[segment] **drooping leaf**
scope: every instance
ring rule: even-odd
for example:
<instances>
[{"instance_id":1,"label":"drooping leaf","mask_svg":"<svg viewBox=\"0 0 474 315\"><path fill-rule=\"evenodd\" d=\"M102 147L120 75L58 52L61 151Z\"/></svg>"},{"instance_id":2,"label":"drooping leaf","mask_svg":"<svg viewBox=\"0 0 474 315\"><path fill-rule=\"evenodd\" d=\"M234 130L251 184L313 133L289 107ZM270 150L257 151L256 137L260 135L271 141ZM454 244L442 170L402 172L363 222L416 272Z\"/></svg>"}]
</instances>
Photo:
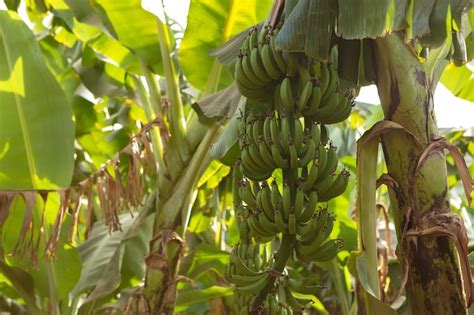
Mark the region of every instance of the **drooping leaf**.
<instances>
[{"instance_id":1,"label":"drooping leaf","mask_svg":"<svg viewBox=\"0 0 474 315\"><path fill-rule=\"evenodd\" d=\"M193 289L188 290L184 291L184 290L179 293L176 305L176 311L181 312L187 308L184 307L197 303L207 301L217 297L221 297L228 296L233 294L233 288L229 287L211 286L211 287L199 290Z\"/></svg>"},{"instance_id":2,"label":"drooping leaf","mask_svg":"<svg viewBox=\"0 0 474 315\"><path fill-rule=\"evenodd\" d=\"M147 242L150 235L153 219L143 220L145 216L139 215L134 219L128 214L124 214L120 216L120 221L122 225L122 230L109 234L109 228L101 222L95 224L90 238L78 247L83 263L83 270L81 277L71 293L74 297L82 293L87 289L94 288L93 292L87 297L86 303L104 296L112 292L119 285L121 278L121 269L123 265L131 262L124 262L123 258L128 246L141 246L142 242ZM141 262L143 261L143 257L135 256L134 258ZM132 257L129 254L125 257Z\"/></svg>"},{"instance_id":3,"label":"drooping leaf","mask_svg":"<svg viewBox=\"0 0 474 315\"><path fill-rule=\"evenodd\" d=\"M390 0L364 0L360 1L348 0L339 0L338 28L337 29L340 36L347 39L374 38L382 35L385 29Z\"/></svg>"},{"instance_id":4,"label":"drooping leaf","mask_svg":"<svg viewBox=\"0 0 474 315\"><path fill-rule=\"evenodd\" d=\"M161 55L159 45L159 38L156 17L152 14L141 7L141 0L118 1L114 0L95 0L91 2L97 9L98 16L103 16L100 20L111 21L108 27L112 34L116 34L117 39L120 43L134 52L148 65L153 66L158 65L161 61Z\"/></svg>"},{"instance_id":5,"label":"drooping leaf","mask_svg":"<svg viewBox=\"0 0 474 315\"><path fill-rule=\"evenodd\" d=\"M448 65L443 73L441 77L441 82L456 96L469 101L474 102L474 71L467 64L461 67L457 67L453 65Z\"/></svg>"},{"instance_id":6,"label":"drooping leaf","mask_svg":"<svg viewBox=\"0 0 474 315\"><path fill-rule=\"evenodd\" d=\"M232 1L208 0L200 1L192 0L190 6L186 31L179 52L179 61L187 78L194 87L203 90L207 82L208 75L211 71L215 59L209 55L209 51L216 48L228 40L234 35L260 22L266 18L268 14L273 1L267 0ZM231 82L231 74L227 69L223 69L221 76L224 86Z\"/></svg>"},{"instance_id":7,"label":"drooping leaf","mask_svg":"<svg viewBox=\"0 0 474 315\"><path fill-rule=\"evenodd\" d=\"M53 189L69 186L72 177L73 165L73 154L74 126L72 112L67 97L54 77L46 66L35 38L32 33L16 13L9 11L0 11L0 101L1 105L0 110L0 189Z\"/></svg>"},{"instance_id":8,"label":"drooping leaf","mask_svg":"<svg viewBox=\"0 0 474 315\"><path fill-rule=\"evenodd\" d=\"M224 120L233 116L238 107L239 102L241 98L241 95L237 88L236 84L231 84L230 86L218 92L206 97L202 99L193 104L193 108L197 111L198 115L213 119L220 120Z\"/></svg>"}]
</instances>

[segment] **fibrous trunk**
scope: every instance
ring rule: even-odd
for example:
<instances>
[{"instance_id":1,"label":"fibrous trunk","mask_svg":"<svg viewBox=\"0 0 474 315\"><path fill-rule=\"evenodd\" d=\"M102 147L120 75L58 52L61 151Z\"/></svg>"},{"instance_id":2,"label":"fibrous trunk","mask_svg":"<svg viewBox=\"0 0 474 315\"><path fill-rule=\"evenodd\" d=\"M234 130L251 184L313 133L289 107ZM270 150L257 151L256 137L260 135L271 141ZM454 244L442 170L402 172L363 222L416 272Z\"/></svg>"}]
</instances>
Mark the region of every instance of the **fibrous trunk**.
<instances>
[{"instance_id":1,"label":"fibrous trunk","mask_svg":"<svg viewBox=\"0 0 474 315\"><path fill-rule=\"evenodd\" d=\"M417 138L421 145L416 145L413 137L403 133L388 134L383 137L382 144L389 175L398 182L399 187L391 190L390 197L395 220L399 244L397 254L408 273L407 294L412 314L465 314L465 306L462 283L455 250L448 238L444 236L439 237L428 232L429 228L439 229L438 218L443 217L455 221L456 217L451 214L449 200L446 165L444 154L437 153L429 155L427 159L417 167L420 156L425 148L439 137L433 107L433 87L422 65L413 51L398 34L392 34L375 41L376 69L376 81L385 118L400 124ZM428 235L422 236L415 236L424 233Z\"/></svg>"}]
</instances>

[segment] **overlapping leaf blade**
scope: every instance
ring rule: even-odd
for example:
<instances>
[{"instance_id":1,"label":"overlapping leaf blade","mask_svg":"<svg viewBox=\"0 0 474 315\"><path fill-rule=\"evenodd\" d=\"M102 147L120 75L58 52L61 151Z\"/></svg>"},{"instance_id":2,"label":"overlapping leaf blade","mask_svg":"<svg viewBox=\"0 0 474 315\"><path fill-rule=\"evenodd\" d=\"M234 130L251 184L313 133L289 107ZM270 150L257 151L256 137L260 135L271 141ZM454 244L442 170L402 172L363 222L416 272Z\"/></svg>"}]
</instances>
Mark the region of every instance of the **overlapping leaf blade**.
<instances>
[{"instance_id":1,"label":"overlapping leaf blade","mask_svg":"<svg viewBox=\"0 0 474 315\"><path fill-rule=\"evenodd\" d=\"M186 76L192 85L199 89L203 90L205 86L214 61L213 57L209 56L209 51L216 48L227 40L232 36L249 27L258 23L266 18L269 12L272 1L267 0L253 1L231 1L209 0L200 1L192 0L188 16L187 28L179 52L179 61ZM231 76L229 71L223 69L222 78L223 85L228 85L231 81Z\"/></svg>"},{"instance_id":2,"label":"overlapping leaf blade","mask_svg":"<svg viewBox=\"0 0 474 315\"><path fill-rule=\"evenodd\" d=\"M67 97L54 77L46 66L37 43L32 33L21 20L17 14L10 11L0 11L0 170L0 189L53 189L70 186L73 167L73 155L74 125L72 113Z\"/></svg>"}]
</instances>

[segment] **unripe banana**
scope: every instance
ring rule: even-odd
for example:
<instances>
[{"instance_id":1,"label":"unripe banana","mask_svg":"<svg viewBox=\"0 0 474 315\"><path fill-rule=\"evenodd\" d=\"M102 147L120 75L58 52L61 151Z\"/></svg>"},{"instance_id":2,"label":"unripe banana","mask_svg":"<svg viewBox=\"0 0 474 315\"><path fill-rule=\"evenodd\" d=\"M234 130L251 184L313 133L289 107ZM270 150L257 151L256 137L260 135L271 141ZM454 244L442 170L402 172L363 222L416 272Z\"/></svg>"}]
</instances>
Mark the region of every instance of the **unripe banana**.
<instances>
[{"instance_id":1,"label":"unripe banana","mask_svg":"<svg viewBox=\"0 0 474 315\"><path fill-rule=\"evenodd\" d=\"M280 132L281 136L281 141L283 152L288 155L289 155L289 146L291 134L290 133L290 128L288 118L285 116L281 117L280 118L280 124L281 128Z\"/></svg>"},{"instance_id":2,"label":"unripe banana","mask_svg":"<svg viewBox=\"0 0 474 315\"><path fill-rule=\"evenodd\" d=\"M323 95L322 96L322 100L323 102L327 99L329 95L335 92L337 84L338 84L338 75L335 69L332 65L328 65L327 67L329 74L329 80L328 85Z\"/></svg>"},{"instance_id":3,"label":"unripe banana","mask_svg":"<svg viewBox=\"0 0 474 315\"><path fill-rule=\"evenodd\" d=\"M320 126L320 134L321 134L320 138L320 142L322 145L326 145L329 139L329 131L326 125L322 124Z\"/></svg>"},{"instance_id":4,"label":"unripe banana","mask_svg":"<svg viewBox=\"0 0 474 315\"><path fill-rule=\"evenodd\" d=\"M256 76L259 80L265 83L272 81L272 78L268 76L268 75L265 70L261 57L258 45L257 46L252 48L250 55L250 62L252 69Z\"/></svg>"},{"instance_id":5,"label":"unripe banana","mask_svg":"<svg viewBox=\"0 0 474 315\"><path fill-rule=\"evenodd\" d=\"M250 63L250 56L246 55L245 54L242 58L242 68L244 72L244 73L251 83L253 83L256 88L264 86L265 84L264 82L260 81L254 72Z\"/></svg>"},{"instance_id":6,"label":"unripe banana","mask_svg":"<svg viewBox=\"0 0 474 315\"><path fill-rule=\"evenodd\" d=\"M314 83L311 81L307 81L305 84L299 99L297 103L297 108L300 113L303 113L304 109L309 105L309 102L311 98Z\"/></svg>"},{"instance_id":7,"label":"unripe banana","mask_svg":"<svg viewBox=\"0 0 474 315\"><path fill-rule=\"evenodd\" d=\"M339 250L342 246L342 244L341 240L335 239L333 240L328 240L327 242L320 246L318 250L312 254L306 257L308 261L327 261L332 259L335 258Z\"/></svg>"},{"instance_id":8,"label":"unripe banana","mask_svg":"<svg viewBox=\"0 0 474 315\"><path fill-rule=\"evenodd\" d=\"M316 146L312 140L308 140L310 141L307 141L306 150L305 154L301 158L298 163L299 168L300 167L303 167L307 165L309 162L313 160L316 154Z\"/></svg>"},{"instance_id":9,"label":"unripe banana","mask_svg":"<svg viewBox=\"0 0 474 315\"><path fill-rule=\"evenodd\" d=\"M285 222L281 211L277 210L275 212L275 223L281 233L287 233L288 231L288 226Z\"/></svg>"},{"instance_id":10,"label":"unripe banana","mask_svg":"<svg viewBox=\"0 0 474 315\"><path fill-rule=\"evenodd\" d=\"M254 295L260 291L264 288L267 282L268 276L268 274L264 274L266 275L260 278L256 281L246 286L244 286L236 287L236 292L240 293L240 294L249 296L250 295Z\"/></svg>"},{"instance_id":11,"label":"unripe banana","mask_svg":"<svg viewBox=\"0 0 474 315\"><path fill-rule=\"evenodd\" d=\"M249 184L247 181L243 181L239 190L239 193L242 200L243 201L250 207L252 208L256 208L257 206L256 200L255 196L254 196Z\"/></svg>"},{"instance_id":12,"label":"unripe banana","mask_svg":"<svg viewBox=\"0 0 474 315\"><path fill-rule=\"evenodd\" d=\"M273 142L274 144L275 142L278 151L282 150L282 143L280 138L280 134L276 119L272 117L270 123L270 128L271 138Z\"/></svg>"},{"instance_id":13,"label":"unripe banana","mask_svg":"<svg viewBox=\"0 0 474 315\"><path fill-rule=\"evenodd\" d=\"M277 50L275 44L275 37L277 36L278 30L275 32L270 36L270 42L269 42L272 53L275 61L278 66L279 72L283 74L286 73L286 69L287 67L282 52Z\"/></svg>"},{"instance_id":14,"label":"unripe banana","mask_svg":"<svg viewBox=\"0 0 474 315\"><path fill-rule=\"evenodd\" d=\"M241 258L237 253L234 253L233 258L232 256L232 261L235 266L236 272L233 273L248 276L252 276L256 277L261 275L262 273L263 272L258 272L250 268L245 264L244 263Z\"/></svg>"},{"instance_id":15,"label":"unripe banana","mask_svg":"<svg viewBox=\"0 0 474 315\"><path fill-rule=\"evenodd\" d=\"M294 120L294 125L293 142L295 146L297 152L300 152L301 148L302 148L304 133L303 127L300 120L296 118Z\"/></svg>"},{"instance_id":16,"label":"unripe banana","mask_svg":"<svg viewBox=\"0 0 474 315\"><path fill-rule=\"evenodd\" d=\"M297 220L301 215L304 207L305 195L301 185L298 185L296 189L295 195L294 210L295 216Z\"/></svg>"},{"instance_id":17,"label":"unripe banana","mask_svg":"<svg viewBox=\"0 0 474 315\"><path fill-rule=\"evenodd\" d=\"M318 200L318 196L316 192L315 191L311 191L308 198L308 202L306 204L303 211L300 216L296 218L299 224L300 223L305 223L309 221L313 216L316 210L316 208Z\"/></svg>"},{"instance_id":18,"label":"unripe banana","mask_svg":"<svg viewBox=\"0 0 474 315\"><path fill-rule=\"evenodd\" d=\"M278 66L275 61L272 53L271 48L268 44L266 44L261 47L261 56L266 73L274 80L278 80L281 78L282 74L279 69Z\"/></svg>"},{"instance_id":19,"label":"unripe banana","mask_svg":"<svg viewBox=\"0 0 474 315\"><path fill-rule=\"evenodd\" d=\"M274 169L278 167L278 166L274 161L271 153L268 148L266 144L262 139L258 145L259 152L261 157L267 166L269 166L270 169Z\"/></svg>"},{"instance_id":20,"label":"unripe banana","mask_svg":"<svg viewBox=\"0 0 474 315\"><path fill-rule=\"evenodd\" d=\"M317 161L312 161L314 162L310 162L310 167L308 171L308 174L302 183L302 189L306 192L312 190L313 187L318 177L319 171L319 167Z\"/></svg>"},{"instance_id":21,"label":"unripe banana","mask_svg":"<svg viewBox=\"0 0 474 315\"><path fill-rule=\"evenodd\" d=\"M321 131L318 123L313 123L311 127L310 133L312 141L314 142L316 146L318 146L320 145L321 137Z\"/></svg>"},{"instance_id":22,"label":"unripe banana","mask_svg":"<svg viewBox=\"0 0 474 315\"><path fill-rule=\"evenodd\" d=\"M253 276L236 274L231 275L230 280L230 282L234 283L237 286L246 286L253 283L261 278L266 276L266 272L261 272L257 275L251 275Z\"/></svg>"},{"instance_id":23,"label":"unripe banana","mask_svg":"<svg viewBox=\"0 0 474 315\"><path fill-rule=\"evenodd\" d=\"M274 142L271 146L271 152L273 160L278 167L282 169L284 169L288 168L289 165L288 160L284 159L280 152L280 151L275 143Z\"/></svg>"},{"instance_id":24,"label":"unripe banana","mask_svg":"<svg viewBox=\"0 0 474 315\"><path fill-rule=\"evenodd\" d=\"M288 184L285 183L283 186L283 195L282 199L283 203L283 216L285 220L288 220L289 215L291 207L292 202L291 195L291 190Z\"/></svg>"},{"instance_id":25,"label":"unripe banana","mask_svg":"<svg viewBox=\"0 0 474 315\"><path fill-rule=\"evenodd\" d=\"M303 111L303 115L311 117L317 113L321 105L321 91L319 83L314 83L309 104L308 105Z\"/></svg>"},{"instance_id":26,"label":"unripe banana","mask_svg":"<svg viewBox=\"0 0 474 315\"><path fill-rule=\"evenodd\" d=\"M290 156L290 168L295 169L299 168L298 167L298 156L296 148L294 144L292 143L291 142L289 146Z\"/></svg>"},{"instance_id":27,"label":"unripe banana","mask_svg":"<svg viewBox=\"0 0 474 315\"><path fill-rule=\"evenodd\" d=\"M292 212L289 214L288 223L288 232L290 235L294 235L296 234L297 226L296 217L294 212Z\"/></svg>"},{"instance_id":28,"label":"unripe banana","mask_svg":"<svg viewBox=\"0 0 474 315\"><path fill-rule=\"evenodd\" d=\"M287 114L292 113L295 111L295 103L291 86L291 82L288 76L281 82L280 88L280 92L282 104L284 109Z\"/></svg>"},{"instance_id":29,"label":"unripe banana","mask_svg":"<svg viewBox=\"0 0 474 315\"><path fill-rule=\"evenodd\" d=\"M269 220L274 221L274 212L271 199L271 191L266 182L263 182L262 186L262 190L260 194L261 195L262 209Z\"/></svg>"},{"instance_id":30,"label":"unripe banana","mask_svg":"<svg viewBox=\"0 0 474 315\"><path fill-rule=\"evenodd\" d=\"M336 148L331 145L330 146L327 151L327 160L324 169L320 169L320 173L319 178L320 178L323 179L328 176L334 173L336 170L338 162L337 152ZM318 178L318 180L317 183L321 181Z\"/></svg>"},{"instance_id":31,"label":"unripe banana","mask_svg":"<svg viewBox=\"0 0 474 315\"><path fill-rule=\"evenodd\" d=\"M249 216L248 222L251 230L257 238L258 237L265 238L270 237L274 235L275 234L271 232L264 229L261 225L256 214L253 214Z\"/></svg>"},{"instance_id":32,"label":"unripe banana","mask_svg":"<svg viewBox=\"0 0 474 315\"><path fill-rule=\"evenodd\" d=\"M279 230L275 223L271 222L263 212L262 212L258 214L258 220L261 226L264 230L270 234L274 235L279 233Z\"/></svg>"},{"instance_id":33,"label":"unripe banana","mask_svg":"<svg viewBox=\"0 0 474 315\"><path fill-rule=\"evenodd\" d=\"M350 173L344 170L338 174L338 175L331 185L325 190L321 190L321 196L320 201L323 202L327 201L340 195L346 190L348 184L348 180Z\"/></svg>"}]
</instances>

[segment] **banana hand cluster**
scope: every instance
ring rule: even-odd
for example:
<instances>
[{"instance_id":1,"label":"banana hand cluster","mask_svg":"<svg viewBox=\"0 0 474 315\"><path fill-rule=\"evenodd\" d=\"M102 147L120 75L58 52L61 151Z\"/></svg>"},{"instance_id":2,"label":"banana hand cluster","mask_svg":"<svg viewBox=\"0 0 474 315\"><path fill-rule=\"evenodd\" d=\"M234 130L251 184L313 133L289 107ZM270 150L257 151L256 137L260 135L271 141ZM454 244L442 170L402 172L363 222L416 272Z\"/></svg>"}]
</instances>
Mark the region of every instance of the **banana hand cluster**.
<instances>
[{"instance_id":1,"label":"banana hand cluster","mask_svg":"<svg viewBox=\"0 0 474 315\"><path fill-rule=\"evenodd\" d=\"M301 115L314 121L324 124L332 124L341 122L349 117L354 101L353 89L344 91L339 87L337 73L332 66L321 63L316 63L318 64L312 68L317 71L311 71L308 79L300 78L298 83L299 97L292 97L289 102L287 94L292 96L292 91L288 86L290 85L283 86L283 80L280 90L280 96L285 110L294 112L298 115Z\"/></svg>"},{"instance_id":2,"label":"banana hand cluster","mask_svg":"<svg viewBox=\"0 0 474 315\"><path fill-rule=\"evenodd\" d=\"M275 49L275 37L280 29L271 30L263 26L260 30L253 28L245 39L236 62L234 70L235 81L239 90L244 96L260 101L266 101L271 100L276 82L282 78L286 73L286 63L281 52Z\"/></svg>"},{"instance_id":3,"label":"banana hand cluster","mask_svg":"<svg viewBox=\"0 0 474 315\"><path fill-rule=\"evenodd\" d=\"M266 270L270 265L271 261L267 259L266 247L262 246L258 243L252 243L248 244L244 243L239 243L233 250L231 254L230 261L226 268L224 276L228 282L233 283L235 287L234 304L237 314L248 314L248 309L254 295L264 287L269 276Z\"/></svg>"}]
</instances>

